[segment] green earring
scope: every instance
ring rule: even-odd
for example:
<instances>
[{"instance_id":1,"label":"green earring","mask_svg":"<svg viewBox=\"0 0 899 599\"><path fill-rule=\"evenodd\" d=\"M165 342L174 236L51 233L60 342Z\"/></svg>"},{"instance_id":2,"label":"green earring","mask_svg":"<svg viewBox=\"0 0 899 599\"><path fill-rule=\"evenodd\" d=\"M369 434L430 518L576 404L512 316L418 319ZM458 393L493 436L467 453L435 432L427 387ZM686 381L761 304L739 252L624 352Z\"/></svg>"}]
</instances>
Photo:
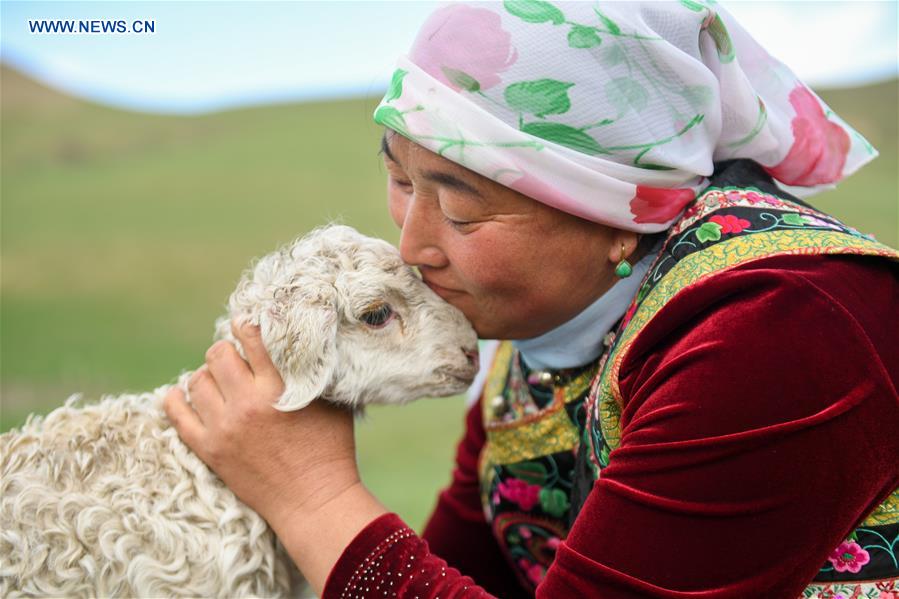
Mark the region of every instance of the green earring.
<instances>
[{"instance_id":1,"label":"green earring","mask_svg":"<svg viewBox=\"0 0 899 599\"><path fill-rule=\"evenodd\" d=\"M626 259L622 259L618 264L615 269L615 274L620 278L626 278L632 275L633 270L631 265ZM625 248L623 242L621 246L622 251L621 254L624 255Z\"/></svg>"}]
</instances>

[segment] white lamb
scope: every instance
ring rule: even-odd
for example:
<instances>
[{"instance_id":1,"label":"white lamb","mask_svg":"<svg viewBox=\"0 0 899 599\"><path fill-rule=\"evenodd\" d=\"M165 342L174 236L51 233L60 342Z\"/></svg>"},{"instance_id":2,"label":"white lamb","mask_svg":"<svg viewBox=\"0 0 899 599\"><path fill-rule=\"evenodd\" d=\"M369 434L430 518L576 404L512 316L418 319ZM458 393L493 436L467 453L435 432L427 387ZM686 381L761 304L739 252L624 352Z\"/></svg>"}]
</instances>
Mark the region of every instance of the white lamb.
<instances>
[{"instance_id":1,"label":"white lamb","mask_svg":"<svg viewBox=\"0 0 899 599\"><path fill-rule=\"evenodd\" d=\"M160 405L169 385L148 393L104 397L99 403L83 406L75 396L45 417L31 417L22 429L0 435L0 597L34 596L135 597L188 596L201 597L296 596L301 578L263 519L240 502L180 440L168 423ZM316 231L264 257L245 273L229 301L229 315L216 321L216 337L234 341L229 327L232 318L261 325L262 338L286 385L276 409L295 410L320 397L358 409L369 403L401 403L423 396L440 396L462 392L477 373L476 335L462 313L440 299L402 262L396 249L384 241L368 238L345 226L329 226ZM184 386L190 373L183 373L177 383Z\"/></svg>"}]
</instances>

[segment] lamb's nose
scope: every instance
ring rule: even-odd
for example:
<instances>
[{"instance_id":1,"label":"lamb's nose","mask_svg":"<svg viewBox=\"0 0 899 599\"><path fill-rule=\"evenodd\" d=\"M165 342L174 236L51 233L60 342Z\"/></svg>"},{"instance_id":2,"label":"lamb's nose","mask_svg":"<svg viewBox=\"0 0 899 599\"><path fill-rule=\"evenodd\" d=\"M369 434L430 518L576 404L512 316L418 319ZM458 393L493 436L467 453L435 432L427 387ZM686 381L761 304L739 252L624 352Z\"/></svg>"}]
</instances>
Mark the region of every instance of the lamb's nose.
<instances>
[{"instance_id":1,"label":"lamb's nose","mask_svg":"<svg viewBox=\"0 0 899 599\"><path fill-rule=\"evenodd\" d=\"M463 352L467 358L470 365L475 366L479 366L479 352L477 348L473 349L468 349L462 348Z\"/></svg>"}]
</instances>

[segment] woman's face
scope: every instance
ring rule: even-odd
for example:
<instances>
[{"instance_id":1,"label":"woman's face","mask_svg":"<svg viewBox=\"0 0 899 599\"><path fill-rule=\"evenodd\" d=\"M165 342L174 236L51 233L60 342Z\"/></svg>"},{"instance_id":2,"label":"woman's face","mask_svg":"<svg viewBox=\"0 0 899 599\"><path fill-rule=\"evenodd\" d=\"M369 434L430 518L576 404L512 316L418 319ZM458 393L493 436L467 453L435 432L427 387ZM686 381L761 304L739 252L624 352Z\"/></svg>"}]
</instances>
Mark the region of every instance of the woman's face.
<instances>
[{"instance_id":1,"label":"woman's face","mask_svg":"<svg viewBox=\"0 0 899 599\"><path fill-rule=\"evenodd\" d=\"M614 282L612 259L617 258L618 231L553 209L441 157L388 130L384 144L384 159L388 174L389 209L394 222L401 228L400 251L405 263L418 267L426 283L440 296L461 310L474 326L481 338L516 339L535 337L571 319L607 290Z\"/></svg>"}]
</instances>

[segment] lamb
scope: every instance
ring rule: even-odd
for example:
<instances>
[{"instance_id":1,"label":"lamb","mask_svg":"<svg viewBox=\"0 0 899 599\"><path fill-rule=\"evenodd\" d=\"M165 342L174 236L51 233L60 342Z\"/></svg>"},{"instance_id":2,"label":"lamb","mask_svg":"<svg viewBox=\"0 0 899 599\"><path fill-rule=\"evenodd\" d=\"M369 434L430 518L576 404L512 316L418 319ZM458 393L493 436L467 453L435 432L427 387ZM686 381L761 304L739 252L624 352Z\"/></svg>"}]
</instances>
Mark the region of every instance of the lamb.
<instances>
[{"instance_id":1,"label":"lamb","mask_svg":"<svg viewBox=\"0 0 899 599\"><path fill-rule=\"evenodd\" d=\"M0 596L91 596L114 597L191 596L201 597L294 596L301 592L301 577L262 518L239 501L207 467L182 443L161 409L169 384L151 392L106 397L86 406L77 395L45 417L30 417L23 427L0 436ZM332 225L315 231L261 259L243 275L229 302L229 315L216 320L216 337L233 341L230 319L259 324L264 342L286 385L275 409L296 411L318 397L358 410L368 404L398 404L423 396L442 396L463 392L477 372L477 336L463 315L432 292L387 242L365 237L349 227ZM190 372L184 372L175 383L185 388Z\"/></svg>"}]
</instances>

